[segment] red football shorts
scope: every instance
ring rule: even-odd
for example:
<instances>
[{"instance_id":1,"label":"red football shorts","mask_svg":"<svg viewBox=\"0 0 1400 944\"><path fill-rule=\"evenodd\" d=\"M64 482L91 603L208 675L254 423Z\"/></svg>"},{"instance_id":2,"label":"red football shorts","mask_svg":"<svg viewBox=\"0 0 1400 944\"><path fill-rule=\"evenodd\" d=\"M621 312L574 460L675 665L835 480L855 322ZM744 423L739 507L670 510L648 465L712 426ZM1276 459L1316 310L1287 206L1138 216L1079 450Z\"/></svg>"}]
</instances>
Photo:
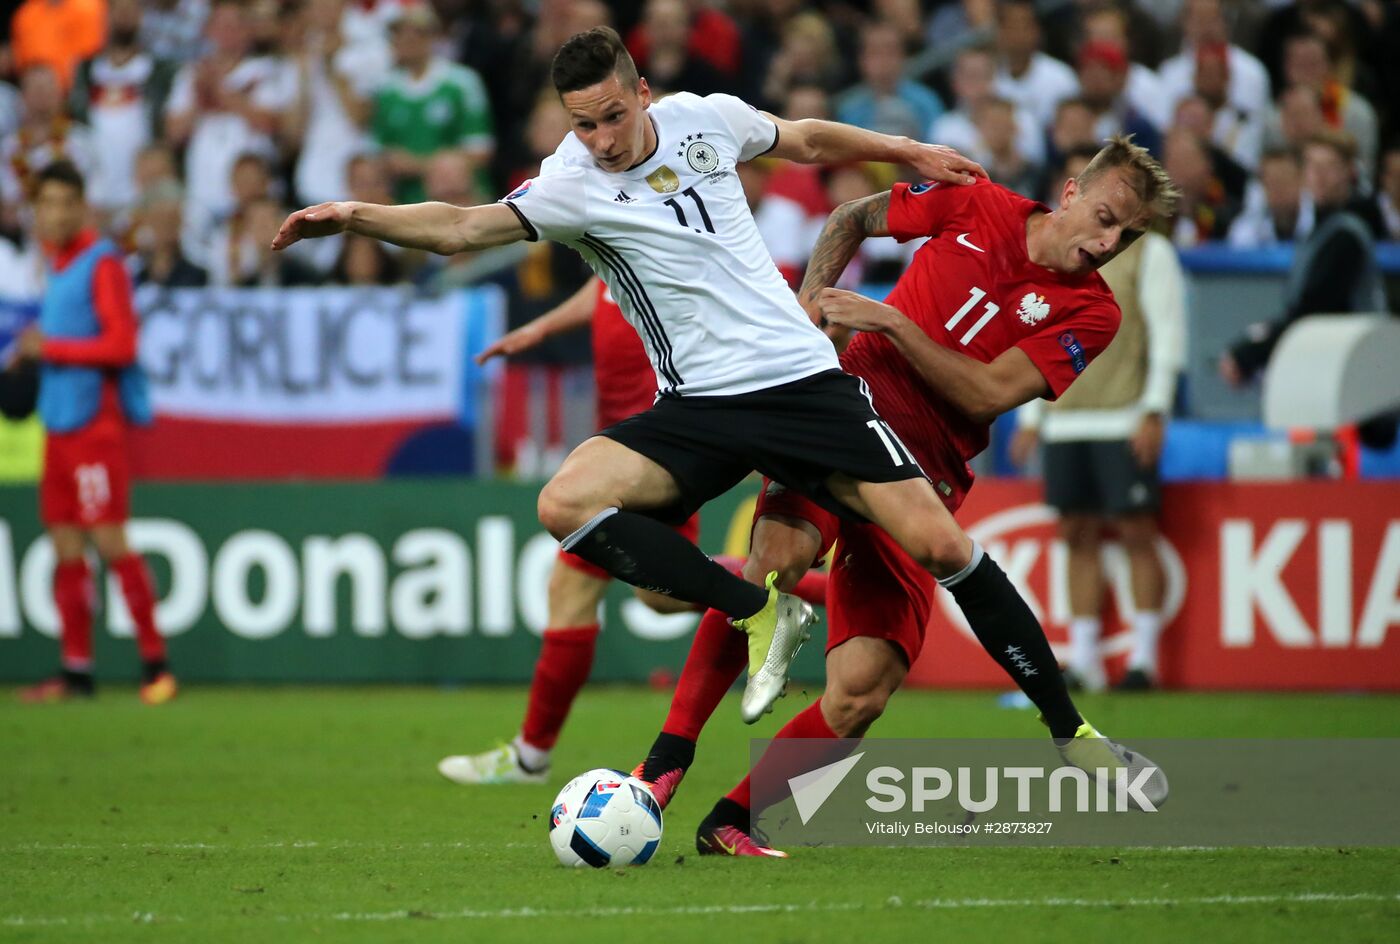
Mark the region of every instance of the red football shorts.
<instances>
[{"instance_id":1,"label":"red football shorts","mask_svg":"<svg viewBox=\"0 0 1400 944\"><path fill-rule=\"evenodd\" d=\"M89 428L70 433L50 433L46 438L44 468L40 489L40 514L44 525L71 525L87 528L97 525L122 523L128 518L130 481L126 439L120 430Z\"/></svg>"},{"instance_id":2,"label":"red football shorts","mask_svg":"<svg viewBox=\"0 0 1400 944\"><path fill-rule=\"evenodd\" d=\"M874 525L842 521L827 592L827 652L856 636L885 639L901 649L909 665L913 664L921 651L927 626L932 614L937 583L933 575L919 565L885 532Z\"/></svg>"},{"instance_id":3,"label":"red football shorts","mask_svg":"<svg viewBox=\"0 0 1400 944\"><path fill-rule=\"evenodd\" d=\"M612 580L611 576L607 572L576 555L561 548L558 557L559 563L593 577L603 580ZM675 526L674 530L692 543L698 543L699 533L699 519L698 514L691 517L681 525Z\"/></svg>"}]
</instances>

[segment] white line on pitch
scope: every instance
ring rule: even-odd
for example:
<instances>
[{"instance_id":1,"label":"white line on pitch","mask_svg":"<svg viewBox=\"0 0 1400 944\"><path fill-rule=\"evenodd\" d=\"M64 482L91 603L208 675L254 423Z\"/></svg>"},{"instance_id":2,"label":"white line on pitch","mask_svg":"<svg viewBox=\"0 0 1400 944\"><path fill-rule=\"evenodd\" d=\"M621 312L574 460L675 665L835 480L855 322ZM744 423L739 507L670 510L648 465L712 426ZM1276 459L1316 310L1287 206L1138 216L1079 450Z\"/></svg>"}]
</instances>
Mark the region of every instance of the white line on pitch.
<instances>
[{"instance_id":1,"label":"white line on pitch","mask_svg":"<svg viewBox=\"0 0 1400 944\"><path fill-rule=\"evenodd\" d=\"M1307 892L1288 895L1222 895L1203 897L1139 897L1112 899L1072 898L962 898L917 900L905 903L896 897L882 901L847 902L766 903L660 907L635 906L564 909L543 908L463 909L454 911L398 910L379 912L340 912L327 915L267 915L268 919L281 922L384 922L418 918L474 920L688 916L766 913L817 913L902 910L1027 909L1095 908L1102 909L1202 907L1218 906L1399 903L1400 894ZM57 917L8 916L0 920L0 924L13 927L115 923L187 923L190 919L175 915L138 912L134 914Z\"/></svg>"}]
</instances>

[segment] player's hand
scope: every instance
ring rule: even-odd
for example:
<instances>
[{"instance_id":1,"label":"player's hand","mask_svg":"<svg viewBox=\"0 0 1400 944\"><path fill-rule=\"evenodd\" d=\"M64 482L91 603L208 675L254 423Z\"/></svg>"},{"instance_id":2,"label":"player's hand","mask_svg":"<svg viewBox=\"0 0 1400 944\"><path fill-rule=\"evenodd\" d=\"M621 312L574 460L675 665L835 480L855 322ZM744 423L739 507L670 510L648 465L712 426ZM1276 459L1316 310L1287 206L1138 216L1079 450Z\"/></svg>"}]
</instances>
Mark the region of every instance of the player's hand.
<instances>
[{"instance_id":1,"label":"player's hand","mask_svg":"<svg viewBox=\"0 0 1400 944\"><path fill-rule=\"evenodd\" d=\"M538 326L527 324L506 334L491 344L475 358L477 365L483 365L493 358L513 356L536 347L546 339L546 335Z\"/></svg>"},{"instance_id":2,"label":"player's hand","mask_svg":"<svg viewBox=\"0 0 1400 944\"><path fill-rule=\"evenodd\" d=\"M1009 456L1014 465L1020 468L1024 468L1028 466L1039 445L1038 431L1035 427L1027 426L1021 426L1015 432L1009 446Z\"/></svg>"},{"instance_id":3,"label":"player's hand","mask_svg":"<svg viewBox=\"0 0 1400 944\"><path fill-rule=\"evenodd\" d=\"M18 361L27 360L41 360L44 338L43 331L36 325L31 324L22 331L16 341L14 360Z\"/></svg>"},{"instance_id":4,"label":"player's hand","mask_svg":"<svg viewBox=\"0 0 1400 944\"><path fill-rule=\"evenodd\" d=\"M302 209L291 214L284 222L272 242L271 247L275 250L282 250L302 239L317 238L343 233L348 228L353 212L353 204L346 202L329 202Z\"/></svg>"},{"instance_id":5,"label":"player's hand","mask_svg":"<svg viewBox=\"0 0 1400 944\"><path fill-rule=\"evenodd\" d=\"M906 317L895 308L853 292L832 288L824 288L817 297L817 306L826 324L862 331L884 333L892 331Z\"/></svg>"},{"instance_id":6,"label":"player's hand","mask_svg":"<svg viewBox=\"0 0 1400 944\"><path fill-rule=\"evenodd\" d=\"M1165 425L1162 415L1157 413L1148 413L1143 418L1129 442L1130 448L1137 462L1144 468L1151 468L1156 466L1161 454L1164 439Z\"/></svg>"},{"instance_id":7,"label":"player's hand","mask_svg":"<svg viewBox=\"0 0 1400 944\"><path fill-rule=\"evenodd\" d=\"M982 166L949 147L931 144L917 144L905 162L927 180L943 183L962 185L972 184L979 178L988 178L987 173Z\"/></svg>"}]
</instances>

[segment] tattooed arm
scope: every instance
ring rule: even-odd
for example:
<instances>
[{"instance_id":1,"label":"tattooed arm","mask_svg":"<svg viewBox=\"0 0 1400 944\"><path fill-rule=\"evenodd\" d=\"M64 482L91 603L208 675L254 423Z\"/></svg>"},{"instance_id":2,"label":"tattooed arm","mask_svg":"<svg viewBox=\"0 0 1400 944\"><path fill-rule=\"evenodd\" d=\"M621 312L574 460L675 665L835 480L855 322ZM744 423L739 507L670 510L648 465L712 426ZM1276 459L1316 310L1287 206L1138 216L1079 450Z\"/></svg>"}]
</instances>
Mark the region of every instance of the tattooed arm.
<instances>
[{"instance_id":1,"label":"tattooed arm","mask_svg":"<svg viewBox=\"0 0 1400 944\"><path fill-rule=\"evenodd\" d=\"M840 351L849 339L850 328L828 324L818 309L818 297L822 289L834 286L866 237L889 235L887 220L891 193L888 191L842 204L831 213L814 248L798 295L799 301L813 321L827 332Z\"/></svg>"}]
</instances>

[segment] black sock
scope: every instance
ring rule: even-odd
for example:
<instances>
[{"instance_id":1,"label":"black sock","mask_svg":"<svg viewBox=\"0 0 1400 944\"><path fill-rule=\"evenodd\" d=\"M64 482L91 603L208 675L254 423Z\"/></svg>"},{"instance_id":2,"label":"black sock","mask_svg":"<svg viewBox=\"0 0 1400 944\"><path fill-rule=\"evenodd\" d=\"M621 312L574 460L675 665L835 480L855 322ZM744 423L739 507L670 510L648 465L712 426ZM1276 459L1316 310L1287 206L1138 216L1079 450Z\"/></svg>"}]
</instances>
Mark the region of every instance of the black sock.
<instances>
[{"instance_id":1,"label":"black sock","mask_svg":"<svg viewBox=\"0 0 1400 944\"><path fill-rule=\"evenodd\" d=\"M150 684L160 675L168 671L168 665L166 660L162 658L148 661L143 661L141 671L141 679L143 684Z\"/></svg>"},{"instance_id":2,"label":"black sock","mask_svg":"<svg viewBox=\"0 0 1400 944\"><path fill-rule=\"evenodd\" d=\"M686 738L661 731L657 737L643 765L642 779L649 782L653 781L669 770L678 769L687 770L693 764L696 743Z\"/></svg>"},{"instance_id":3,"label":"black sock","mask_svg":"<svg viewBox=\"0 0 1400 944\"><path fill-rule=\"evenodd\" d=\"M70 692L88 695L95 694L95 686L93 676L90 672L76 671L64 668L61 672L61 676L66 686Z\"/></svg>"},{"instance_id":4,"label":"black sock","mask_svg":"<svg viewBox=\"0 0 1400 944\"><path fill-rule=\"evenodd\" d=\"M733 826L748 834L751 828L751 816L750 811L729 797L723 797L715 805L712 810L706 817L703 825L710 826Z\"/></svg>"},{"instance_id":5,"label":"black sock","mask_svg":"<svg viewBox=\"0 0 1400 944\"><path fill-rule=\"evenodd\" d=\"M747 618L760 610L767 604L768 590L732 574L671 528L641 514L610 510L596 517L563 541L564 548L632 586L663 593L683 601L717 609L735 619Z\"/></svg>"},{"instance_id":6,"label":"black sock","mask_svg":"<svg viewBox=\"0 0 1400 944\"><path fill-rule=\"evenodd\" d=\"M949 590L965 615L973 632L989 654L1014 680L1041 712L1054 738L1072 738L1083 720L1072 702L1052 650L1037 619L1001 569L988 555L982 554L980 562L959 574L940 582Z\"/></svg>"}]
</instances>

